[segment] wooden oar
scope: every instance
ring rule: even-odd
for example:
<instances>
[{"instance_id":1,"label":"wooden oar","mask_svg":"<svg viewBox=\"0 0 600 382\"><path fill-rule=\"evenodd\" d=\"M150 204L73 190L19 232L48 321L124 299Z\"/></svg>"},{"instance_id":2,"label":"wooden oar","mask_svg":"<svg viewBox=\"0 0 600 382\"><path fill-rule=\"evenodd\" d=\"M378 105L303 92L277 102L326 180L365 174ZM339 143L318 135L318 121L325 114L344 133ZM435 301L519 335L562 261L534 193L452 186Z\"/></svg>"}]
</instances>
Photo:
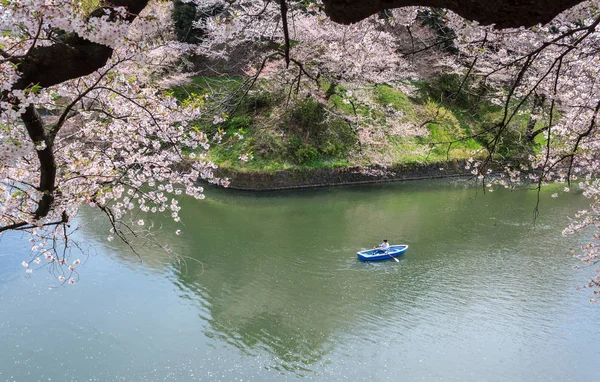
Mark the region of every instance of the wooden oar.
<instances>
[{"instance_id":1,"label":"wooden oar","mask_svg":"<svg viewBox=\"0 0 600 382\"><path fill-rule=\"evenodd\" d=\"M384 252L394 260L399 263L399 260L398 259L394 257L389 254L389 251Z\"/></svg>"},{"instance_id":2,"label":"wooden oar","mask_svg":"<svg viewBox=\"0 0 600 382\"><path fill-rule=\"evenodd\" d=\"M399 260L398 259L394 257L389 254L389 249L384 252L384 253L389 256L394 260L399 263Z\"/></svg>"}]
</instances>

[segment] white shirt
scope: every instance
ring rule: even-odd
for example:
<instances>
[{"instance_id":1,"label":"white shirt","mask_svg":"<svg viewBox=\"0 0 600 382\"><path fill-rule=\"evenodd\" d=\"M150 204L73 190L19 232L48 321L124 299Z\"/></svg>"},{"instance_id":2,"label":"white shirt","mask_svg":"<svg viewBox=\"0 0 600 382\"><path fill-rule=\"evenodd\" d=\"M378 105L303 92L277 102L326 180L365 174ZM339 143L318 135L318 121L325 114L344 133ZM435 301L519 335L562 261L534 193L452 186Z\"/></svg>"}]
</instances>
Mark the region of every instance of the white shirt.
<instances>
[{"instance_id":1,"label":"white shirt","mask_svg":"<svg viewBox=\"0 0 600 382\"><path fill-rule=\"evenodd\" d=\"M379 247L383 250L387 251L388 250L390 246L389 243L385 242L383 242Z\"/></svg>"}]
</instances>

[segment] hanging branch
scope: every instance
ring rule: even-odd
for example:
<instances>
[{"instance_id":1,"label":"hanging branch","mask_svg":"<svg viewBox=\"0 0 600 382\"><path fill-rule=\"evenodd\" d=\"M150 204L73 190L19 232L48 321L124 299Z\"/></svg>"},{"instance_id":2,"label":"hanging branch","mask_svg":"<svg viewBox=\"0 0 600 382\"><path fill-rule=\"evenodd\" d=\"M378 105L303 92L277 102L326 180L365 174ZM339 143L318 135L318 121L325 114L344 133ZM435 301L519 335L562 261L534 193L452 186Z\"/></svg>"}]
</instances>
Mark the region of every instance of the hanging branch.
<instances>
[{"instance_id":1,"label":"hanging branch","mask_svg":"<svg viewBox=\"0 0 600 382\"><path fill-rule=\"evenodd\" d=\"M287 13L288 9L287 7L286 0L280 0L281 13L283 33L284 33L284 49L286 65L286 68L289 67L290 59L290 42L288 26Z\"/></svg>"}]
</instances>

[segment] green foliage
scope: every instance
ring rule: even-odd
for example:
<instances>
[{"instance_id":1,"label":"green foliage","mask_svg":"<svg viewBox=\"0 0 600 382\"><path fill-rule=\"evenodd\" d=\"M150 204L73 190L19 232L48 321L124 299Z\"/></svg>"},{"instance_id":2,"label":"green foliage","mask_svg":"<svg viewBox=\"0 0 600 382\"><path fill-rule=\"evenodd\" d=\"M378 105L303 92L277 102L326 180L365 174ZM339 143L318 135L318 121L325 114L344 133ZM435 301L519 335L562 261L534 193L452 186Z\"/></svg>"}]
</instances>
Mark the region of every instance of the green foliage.
<instances>
[{"instance_id":1,"label":"green foliage","mask_svg":"<svg viewBox=\"0 0 600 382\"><path fill-rule=\"evenodd\" d=\"M494 125L502 117L501 108L486 101L476 93L467 92L467 88L478 89L476 81L462 84L462 78L450 74L434 78L430 83L414 83L418 90L418 98L412 98L388 84L377 85L371 94L377 105L367 101L363 104L347 94L348 90L323 78L319 80L321 90L325 93L330 91L326 104L312 97L292 99L291 106L287 105L287 94L268 91L268 83L259 83L242 99L238 90L244 79L227 77L218 78L196 77L189 85L173 88L173 94L183 102L204 102L207 110L213 110L225 100L229 106L224 122L214 125L210 114L207 121L199 121L196 127L211 136L219 129L227 133L222 143L211 147L209 158L221 166L242 171L268 171L289 168L317 168L355 165L359 159L352 152L359 150L353 105L344 102L344 97L352 98L360 126L376 126L388 142L380 147L363 147L362 164L369 165L370 158L383 156L395 163L441 163L447 160L465 159L486 151L482 148L493 139L493 133L481 134L476 140L467 138L473 133L481 133L483 129ZM523 145L522 133L529 119L529 115L517 115L500 145L500 155L513 156L531 149ZM420 126L425 120L428 133L420 136L404 135L394 128L406 123ZM239 161L240 154L253 153L254 159L248 162ZM539 147L545 141L539 135L531 146ZM232 135L237 131L246 138L239 140ZM393 113L393 123L388 107L402 113ZM371 157L368 150L377 150ZM490 90L483 88L481 95ZM360 97L367 95L361 90Z\"/></svg>"},{"instance_id":2,"label":"green foliage","mask_svg":"<svg viewBox=\"0 0 600 382\"><path fill-rule=\"evenodd\" d=\"M347 123L339 119L327 119L325 106L312 98L308 98L299 102L289 113L285 126L291 138L288 142L288 153L292 161L297 164L306 164L311 163L318 159L325 160L345 157L356 141L354 133Z\"/></svg>"},{"instance_id":3,"label":"green foliage","mask_svg":"<svg viewBox=\"0 0 600 382\"><path fill-rule=\"evenodd\" d=\"M282 154L287 150L281 136L278 136L272 129L266 128L256 128L252 135L254 142L253 149L258 159L263 158L266 160L277 160L282 159Z\"/></svg>"},{"instance_id":4,"label":"green foliage","mask_svg":"<svg viewBox=\"0 0 600 382\"><path fill-rule=\"evenodd\" d=\"M328 106L336 109L341 111L346 114L351 115L355 114L354 113L354 109L350 103L344 103L343 101L343 97L337 94L332 94L329 98ZM358 115L358 111L357 109L357 113Z\"/></svg>"},{"instance_id":5,"label":"green foliage","mask_svg":"<svg viewBox=\"0 0 600 382\"><path fill-rule=\"evenodd\" d=\"M472 152L483 148L476 140L471 138L465 139L470 133L470 129L460 121L455 112L428 99L423 108L432 122L426 124L430 134L426 143L430 145L431 151L429 155L433 155L442 158L454 158L463 159L472 156Z\"/></svg>"},{"instance_id":6,"label":"green foliage","mask_svg":"<svg viewBox=\"0 0 600 382\"><path fill-rule=\"evenodd\" d=\"M409 117L412 118L415 116L415 108L414 103L410 100L408 96L400 91L395 89L388 85L383 84L381 85L377 85L375 90L377 99L378 102L383 105L391 105L395 109L402 112Z\"/></svg>"},{"instance_id":7,"label":"green foliage","mask_svg":"<svg viewBox=\"0 0 600 382\"><path fill-rule=\"evenodd\" d=\"M184 106L188 107L203 108L205 104L205 96L199 95L195 93L191 93L188 97L181 102ZM168 94L173 96L172 92L167 92L172 94Z\"/></svg>"},{"instance_id":8,"label":"green foliage","mask_svg":"<svg viewBox=\"0 0 600 382\"><path fill-rule=\"evenodd\" d=\"M484 98L492 90L476 78L472 76L465 80L463 76L457 74L443 73L426 82L422 81L413 83L418 89L419 98L423 101L430 99L441 104L464 110L470 110L473 115L481 116L489 112L499 111L500 107L492 104Z\"/></svg>"},{"instance_id":9,"label":"green foliage","mask_svg":"<svg viewBox=\"0 0 600 382\"><path fill-rule=\"evenodd\" d=\"M467 138L471 133L471 128L459 111L449 106L428 99L420 106L414 103L405 95L397 91L390 92L388 86L382 89L392 94L387 94L380 91L386 98L380 96L380 100L386 102L394 99L396 107L405 108L406 102L410 102L414 112L406 116L414 123L422 123L428 121L425 125L429 133L425 135L413 137L393 136L387 137L390 143L389 154L396 163L440 163L448 160L465 159L473 156L474 152L481 151L482 147L476 140Z\"/></svg>"},{"instance_id":10,"label":"green foliage","mask_svg":"<svg viewBox=\"0 0 600 382\"><path fill-rule=\"evenodd\" d=\"M277 96L274 94L267 91L259 91L250 92L246 97L243 102L244 104L244 108L253 112L257 112L261 109L267 108L273 104L276 100Z\"/></svg>"},{"instance_id":11,"label":"green foliage","mask_svg":"<svg viewBox=\"0 0 600 382\"><path fill-rule=\"evenodd\" d=\"M100 0L82 0L80 3L86 14L89 14L97 8L98 8L100 4Z\"/></svg>"},{"instance_id":12,"label":"green foliage","mask_svg":"<svg viewBox=\"0 0 600 382\"><path fill-rule=\"evenodd\" d=\"M195 76L197 77L192 77L190 83L172 88L173 94L180 101L187 99L193 94L202 95L209 95L213 97L220 94L230 94L240 87L243 82L243 78L237 77L215 77Z\"/></svg>"},{"instance_id":13,"label":"green foliage","mask_svg":"<svg viewBox=\"0 0 600 382\"><path fill-rule=\"evenodd\" d=\"M476 133L478 143L486 147L494 146L496 155L505 158L516 158L531 153L538 145L534 142L527 142L525 138L527 125L530 117L526 114L516 114L511 120L508 126L504 128L499 140L495 141L499 126L504 117L504 108L491 103L485 98L491 90L481 83L473 76L465 80L464 77L454 74L442 74L427 82L414 83L419 90L420 97L424 105L425 110L428 110L428 105L434 101L438 106L443 105L444 109L451 112L459 122L466 136ZM442 125L442 131L450 133L448 121L442 123L436 118L435 123ZM509 107L515 107L520 101L515 99ZM431 108L427 114L431 115Z\"/></svg>"},{"instance_id":14,"label":"green foliage","mask_svg":"<svg viewBox=\"0 0 600 382\"><path fill-rule=\"evenodd\" d=\"M437 103L431 100L428 100L423 106L427 120L441 127L448 137L451 139L461 138L465 136L465 132L456 116L454 115L452 111Z\"/></svg>"},{"instance_id":15,"label":"green foliage","mask_svg":"<svg viewBox=\"0 0 600 382\"><path fill-rule=\"evenodd\" d=\"M287 119L286 127L293 133L302 135L306 135L307 139L315 139L319 137L326 128L325 117L325 110L324 106L312 98L307 98L298 103L290 112Z\"/></svg>"},{"instance_id":16,"label":"green foliage","mask_svg":"<svg viewBox=\"0 0 600 382\"><path fill-rule=\"evenodd\" d=\"M294 154L294 158L298 164L309 164L315 161L319 158L319 153L317 149L311 146L304 145L297 149Z\"/></svg>"},{"instance_id":17,"label":"green foliage","mask_svg":"<svg viewBox=\"0 0 600 382\"><path fill-rule=\"evenodd\" d=\"M246 115L236 116L231 118L224 123L225 129L228 132L234 132L236 131L242 134L248 130L252 124L252 120L250 116Z\"/></svg>"},{"instance_id":18,"label":"green foliage","mask_svg":"<svg viewBox=\"0 0 600 382\"><path fill-rule=\"evenodd\" d=\"M321 77L316 81L318 81L319 87L321 91L327 94L328 90L333 88L333 83L330 81L325 77Z\"/></svg>"},{"instance_id":19,"label":"green foliage","mask_svg":"<svg viewBox=\"0 0 600 382\"><path fill-rule=\"evenodd\" d=\"M503 129L502 133L499 138L496 144L495 151L496 155L503 159L508 160L512 159L519 160L519 158L529 154L531 151L532 146L524 138L524 128L517 122ZM483 129L478 138L486 147L491 147L495 142L499 127L495 127L495 125L481 127L487 127L487 129Z\"/></svg>"},{"instance_id":20,"label":"green foliage","mask_svg":"<svg viewBox=\"0 0 600 382\"><path fill-rule=\"evenodd\" d=\"M329 128L326 136L319 145L321 151L326 157L337 158L345 157L350 150L354 147L357 141L356 134L348 123L339 119L334 119L329 122Z\"/></svg>"},{"instance_id":21,"label":"green foliage","mask_svg":"<svg viewBox=\"0 0 600 382\"><path fill-rule=\"evenodd\" d=\"M295 164L302 165L309 164L313 162L319 158L319 154L318 150L314 147L303 143L301 139L297 137L294 137L288 141L288 145L289 157Z\"/></svg>"},{"instance_id":22,"label":"green foliage","mask_svg":"<svg viewBox=\"0 0 600 382\"><path fill-rule=\"evenodd\" d=\"M193 23L200 19L200 15L198 15L197 8L194 3L185 3L179 0L175 0L173 5L172 16L174 23L175 31L178 42L197 43L201 41L203 34L200 30L193 28Z\"/></svg>"},{"instance_id":23,"label":"green foliage","mask_svg":"<svg viewBox=\"0 0 600 382\"><path fill-rule=\"evenodd\" d=\"M377 110L369 108L368 106L359 103L353 100L353 104L349 102L344 102L344 99L346 91L340 86L336 86L336 93L329 95L328 107L338 110L348 115L355 115L376 119Z\"/></svg>"}]
</instances>

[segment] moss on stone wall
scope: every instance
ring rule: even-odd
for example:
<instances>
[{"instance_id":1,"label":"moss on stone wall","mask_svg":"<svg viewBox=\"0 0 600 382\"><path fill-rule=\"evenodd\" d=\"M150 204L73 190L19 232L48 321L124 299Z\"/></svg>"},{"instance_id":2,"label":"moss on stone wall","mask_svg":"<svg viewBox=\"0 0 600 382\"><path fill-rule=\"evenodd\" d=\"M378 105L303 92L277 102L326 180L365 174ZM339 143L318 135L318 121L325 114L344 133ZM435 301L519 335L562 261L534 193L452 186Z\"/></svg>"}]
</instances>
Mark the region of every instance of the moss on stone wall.
<instances>
[{"instance_id":1,"label":"moss on stone wall","mask_svg":"<svg viewBox=\"0 0 600 382\"><path fill-rule=\"evenodd\" d=\"M452 162L429 164L399 164L389 168L371 167L372 168L356 167L322 168L311 168L280 170L268 172L247 172L228 169L218 169L215 174L222 178L229 178L231 182L229 188L253 191L265 191L290 189L348 185L424 179L467 176L473 176L465 168L465 161L452 161Z\"/></svg>"}]
</instances>

